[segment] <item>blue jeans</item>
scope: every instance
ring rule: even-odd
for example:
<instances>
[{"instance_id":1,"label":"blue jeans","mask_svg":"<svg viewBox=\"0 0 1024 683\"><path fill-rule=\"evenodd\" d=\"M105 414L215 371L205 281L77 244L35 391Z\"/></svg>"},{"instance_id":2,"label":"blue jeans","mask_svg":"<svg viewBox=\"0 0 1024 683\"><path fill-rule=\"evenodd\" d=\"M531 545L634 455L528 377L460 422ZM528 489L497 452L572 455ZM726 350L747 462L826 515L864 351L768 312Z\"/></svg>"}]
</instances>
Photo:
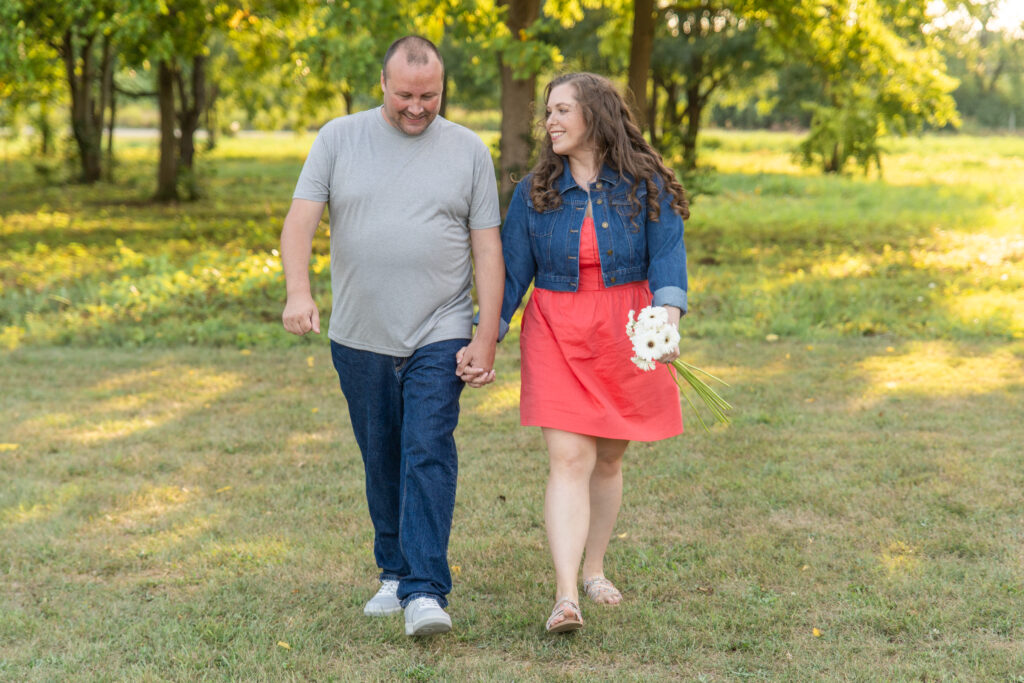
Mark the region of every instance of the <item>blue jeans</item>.
<instances>
[{"instance_id":1,"label":"blue jeans","mask_svg":"<svg viewBox=\"0 0 1024 683\"><path fill-rule=\"evenodd\" d=\"M397 596L403 606L417 597L431 596L446 608L451 582L447 553L455 500L458 463L453 433L458 421L460 396L464 383L455 373L455 354L469 342L466 338L433 343L416 350L410 357L393 357L331 343L333 361L347 403L353 429L364 462L367 502L375 533L374 552L381 579L399 579Z\"/></svg>"}]
</instances>

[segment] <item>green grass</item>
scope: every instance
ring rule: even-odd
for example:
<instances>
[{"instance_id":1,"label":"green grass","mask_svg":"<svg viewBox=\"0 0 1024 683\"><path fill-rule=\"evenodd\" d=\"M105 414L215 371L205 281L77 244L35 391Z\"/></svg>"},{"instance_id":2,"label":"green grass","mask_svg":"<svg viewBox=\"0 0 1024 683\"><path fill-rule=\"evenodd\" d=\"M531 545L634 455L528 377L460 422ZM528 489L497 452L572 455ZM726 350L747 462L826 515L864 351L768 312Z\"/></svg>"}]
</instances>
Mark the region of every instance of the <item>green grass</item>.
<instances>
[{"instance_id":1,"label":"green grass","mask_svg":"<svg viewBox=\"0 0 1024 683\"><path fill-rule=\"evenodd\" d=\"M542 518L545 458L539 432L518 427L516 346L502 346L497 387L466 393L460 430L461 476L450 556L456 574L451 609L457 630L448 636L413 643L402 635L400 618L367 622L359 610L373 590L371 540L363 498L360 462L325 348L279 350L21 349L0 359L6 389L0 401L6 483L1 492L0 678L12 680L253 680L627 680L696 679L1011 680L1022 671L1024 474L1019 465L1024 383L1024 344L853 341L810 344L693 341L686 356L730 380L735 423L706 434L692 422L687 436L654 444L634 444L627 456L625 501L607 567L627 596L618 610L583 605L588 627L576 637L548 638L541 629L553 596Z\"/></svg>"},{"instance_id":2,"label":"green grass","mask_svg":"<svg viewBox=\"0 0 1024 683\"><path fill-rule=\"evenodd\" d=\"M283 286L274 247L309 137L236 138L201 160L207 198L166 208L146 203L154 170L151 143L140 141L120 149L119 185L41 187L21 157L0 166L0 485L0 680L610 680L1024 680L1024 537L1022 267L1024 140L938 137L891 142L883 178L822 178L793 166L785 134L710 133L703 158L719 167L714 194L698 196L687 229L693 307L684 322L684 358L730 382L723 394L735 407L732 424L705 433L690 416L684 437L629 447L625 499L606 567L627 598L616 610L583 604L587 627L575 636L551 638L541 628L554 596L542 516L546 461L539 432L518 427L518 353L515 334L499 348L497 385L464 394L459 492L451 548L453 634L419 641L403 636L400 618L368 621L360 613L375 576L359 456L323 337L297 340L278 329ZM317 296L327 308L326 236L317 240Z\"/></svg>"}]
</instances>

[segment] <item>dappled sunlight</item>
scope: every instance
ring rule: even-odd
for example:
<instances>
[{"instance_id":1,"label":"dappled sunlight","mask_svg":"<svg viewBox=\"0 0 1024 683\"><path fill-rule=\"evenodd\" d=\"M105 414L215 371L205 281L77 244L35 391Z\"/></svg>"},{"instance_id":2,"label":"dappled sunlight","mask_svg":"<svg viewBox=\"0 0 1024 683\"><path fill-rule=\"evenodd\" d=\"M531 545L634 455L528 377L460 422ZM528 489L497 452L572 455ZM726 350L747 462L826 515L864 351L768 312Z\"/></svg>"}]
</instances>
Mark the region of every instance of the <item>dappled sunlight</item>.
<instances>
[{"instance_id":1,"label":"dappled sunlight","mask_svg":"<svg viewBox=\"0 0 1024 683\"><path fill-rule=\"evenodd\" d=\"M1017 387L1024 381L1024 361L1006 349L997 349L985 354L969 355L958 353L950 342L915 342L899 353L893 351L884 355L872 356L859 362L858 367L866 380L862 398L871 401L894 395L912 394L933 397L952 397L981 395Z\"/></svg>"},{"instance_id":2,"label":"dappled sunlight","mask_svg":"<svg viewBox=\"0 0 1024 683\"><path fill-rule=\"evenodd\" d=\"M520 398L520 386L519 381L498 384L487 389L486 397L477 405L465 412L469 415L493 417L518 407Z\"/></svg>"},{"instance_id":3,"label":"dappled sunlight","mask_svg":"<svg viewBox=\"0 0 1024 683\"><path fill-rule=\"evenodd\" d=\"M931 243L918 242L918 248L911 249L910 253L914 263L917 267L938 269L955 268L971 268L975 269L992 268L999 270L999 275L1007 274L1009 269L1019 269L1024 267L1024 239L1019 235L995 235L984 233L936 230ZM921 244L927 244L926 248L921 248Z\"/></svg>"},{"instance_id":4,"label":"dappled sunlight","mask_svg":"<svg viewBox=\"0 0 1024 683\"><path fill-rule=\"evenodd\" d=\"M880 564L885 568L890 576L908 575L913 573L920 567L920 559L917 549L902 541L893 541L886 546L879 555Z\"/></svg>"},{"instance_id":5,"label":"dappled sunlight","mask_svg":"<svg viewBox=\"0 0 1024 683\"><path fill-rule=\"evenodd\" d=\"M53 518L82 495L82 487L75 483L65 483L51 490L47 490L36 497L21 501L16 505L0 509L0 524L10 525L41 521Z\"/></svg>"},{"instance_id":6,"label":"dappled sunlight","mask_svg":"<svg viewBox=\"0 0 1024 683\"><path fill-rule=\"evenodd\" d=\"M155 486L147 484L132 494L125 500L123 505L106 513L108 520L123 523L130 523L161 516L186 504L195 496L195 492L184 486L171 485Z\"/></svg>"},{"instance_id":7,"label":"dappled sunlight","mask_svg":"<svg viewBox=\"0 0 1024 683\"><path fill-rule=\"evenodd\" d=\"M1020 290L1010 292L1004 291L987 290L961 294L947 302L947 307L951 315L956 316L965 327L973 327L980 330L989 330L993 333L1005 332L1017 339L1024 338L1024 297Z\"/></svg>"},{"instance_id":8,"label":"dappled sunlight","mask_svg":"<svg viewBox=\"0 0 1024 683\"><path fill-rule=\"evenodd\" d=\"M92 445L128 436L165 425L187 413L201 410L219 397L244 385L245 379L240 373L173 366L154 369L138 369L117 374L81 391L75 410L49 413L23 421L17 428L18 436L45 433L65 438L82 445Z\"/></svg>"},{"instance_id":9,"label":"dappled sunlight","mask_svg":"<svg viewBox=\"0 0 1024 683\"><path fill-rule=\"evenodd\" d=\"M286 451L291 452L302 451L304 448L314 444L322 444L329 443L337 439L338 435L334 433L307 431L299 431L289 434L286 440Z\"/></svg>"},{"instance_id":10,"label":"dappled sunlight","mask_svg":"<svg viewBox=\"0 0 1024 683\"><path fill-rule=\"evenodd\" d=\"M263 566L282 563L287 559L289 552L289 545L277 539L263 538L259 540L251 540L211 543L200 552L189 558L188 562L199 567L224 569L238 572L256 569Z\"/></svg>"},{"instance_id":11,"label":"dappled sunlight","mask_svg":"<svg viewBox=\"0 0 1024 683\"><path fill-rule=\"evenodd\" d=\"M131 556L152 555L171 552L186 543L193 541L203 535L211 532L220 521L216 515L197 517L175 524L170 528L143 537L126 548L126 552Z\"/></svg>"}]
</instances>

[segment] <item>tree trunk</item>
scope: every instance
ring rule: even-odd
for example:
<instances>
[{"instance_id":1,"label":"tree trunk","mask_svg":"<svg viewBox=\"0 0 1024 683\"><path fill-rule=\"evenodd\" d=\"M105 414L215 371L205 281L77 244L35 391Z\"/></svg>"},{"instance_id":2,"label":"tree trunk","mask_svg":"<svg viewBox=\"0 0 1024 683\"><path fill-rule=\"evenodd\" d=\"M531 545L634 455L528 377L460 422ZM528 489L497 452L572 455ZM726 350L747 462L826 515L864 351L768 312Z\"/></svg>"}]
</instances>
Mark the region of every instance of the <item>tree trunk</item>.
<instances>
[{"instance_id":1,"label":"tree trunk","mask_svg":"<svg viewBox=\"0 0 1024 683\"><path fill-rule=\"evenodd\" d=\"M679 86L678 82L673 81L665 85L666 95L666 100L664 105L663 124L663 133L667 133L670 130L676 131L681 125L681 117L679 113L678 102L679 96L678 92Z\"/></svg>"},{"instance_id":2,"label":"tree trunk","mask_svg":"<svg viewBox=\"0 0 1024 683\"><path fill-rule=\"evenodd\" d=\"M95 75L95 66L93 52L94 35L86 36L81 46L80 58L76 48L76 40L73 32L70 28L63 36L60 51L63 59L71 97L71 121L73 134L79 151L81 166L81 182L94 183L102 178L102 120L97 121L93 87Z\"/></svg>"},{"instance_id":3,"label":"tree trunk","mask_svg":"<svg viewBox=\"0 0 1024 683\"><path fill-rule=\"evenodd\" d=\"M684 171L691 171L696 169L697 153L697 140L703 107L706 100L706 94L700 94L700 81L694 81L686 86L686 126L683 132L683 165Z\"/></svg>"},{"instance_id":4,"label":"tree trunk","mask_svg":"<svg viewBox=\"0 0 1024 683\"><path fill-rule=\"evenodd\" d=\"M631 104L637 124L642 128L648 124L647 92L654 38L654 0L635 0L634 5L633 27L628 78L628 84L631 95Z\"/></svg>"},{"instance_id":5,"label":"tree trunk","mask_svg":"<svg viewBox=\"0 0 1024 683\"><path fill-rule=\"evenodd\" d=\"M195 146L195 134L200 126L201 117L206 104L205 56L194 56L192 65L191 76L187 88L181 69L176 72L180 107L179 112L180 136L179 143L180 151L179 162L183 168L190 170L194 168Z\"/></svg>"},{"instance_id":6,"label":"tree trunk","mask_svg":"<svg viewBox=\"0 0 1024 683\"><path fill-rule=\"evenodd\" d=\"M106 169L106 180L112 183L114 162L113 153L113 142L116 108L114 86L114 74L116 57L112 50L112 46L109 36L104 36L100 105L97 118L99 123L101 139L105 112L109 109L110 115L107 130L107 144L105 165Z\"/></svg>"},{"instance_id":7,"label":"tree trunk","mask_svg":"<svg viewBox=\"0 0 1024 683\"><path fill-rule=\"evenodd\" d=\"M501 99L500 176L499 189L502 207L506 207L514 188L514 180L522 177L528 169L532 147L532 135L533 107L536 85L536 75L531 75L526 78L515 78L512 69L498 56L501 73ZM528 28L539 16L540 0L501 0L501 5L508 7L506 24L513 36L519 36L521 30Z\"/></svg>"},{"instance_id":8,"label":"tree trunk","mask_svg":"<svg viewBox=\"0 0 1024 683\"><path fill-rule=\"evenodd\" d=\"M54 151L54 130L50 120L50 103L45 99L40 101L38 109L33 121L35 126L39 132L39 153L41 157L45 158L50 156Z\"/></svg>"},{"instance_id":9,"label":"tree trunk","mask_svg":"<svg viewBox=\"0 0 1024 683\"><path fill-rule=\"evenodd\" d=\"M179 198L177 187L178 155L179 151L175 135L175 101L174 86L176 69L164 59L158 63L158 101L160 116L160 151L158 169L157 190L154 198L158 201L174 201Z\"/></svg>"},{"instance_id":10,"label":"tree trunk","mask_svg":"<svg viewBox=\"0 0 1024 683\"><path fill-rule=\"evenodd\" d=\"M217 99L219 95L219 88L216 82L211 84L209 91L209 99L204 114L204 128L207 133L207 142L206 147L207 151L211 151L216 148L217 138L217 128L216 105Z\"/></svg>"},{"instance_id":11,"label":"tree trunk","mask_svg":"<svg viewBox=\"0 0 1024 683\"><path fill-rule=\"evenodd\" d=\"M647 108L647 113L648 119L647 123L651 145L655 147L658 147L659 137L657 127L658 91L657 82L652 81L651 86L651 98Z\"/></svg>"},{"instance_id":12,"label":"tree trunk","mask_svg":"<svg viewBox=\"0 0 1024 683\"><path fill-rule=\"evenodd\" d=\"M442 96L438 115L443 118L447 118L448 94L450 83L449 72L445 70L443 78Z\"/></svg>"}]
</instances>

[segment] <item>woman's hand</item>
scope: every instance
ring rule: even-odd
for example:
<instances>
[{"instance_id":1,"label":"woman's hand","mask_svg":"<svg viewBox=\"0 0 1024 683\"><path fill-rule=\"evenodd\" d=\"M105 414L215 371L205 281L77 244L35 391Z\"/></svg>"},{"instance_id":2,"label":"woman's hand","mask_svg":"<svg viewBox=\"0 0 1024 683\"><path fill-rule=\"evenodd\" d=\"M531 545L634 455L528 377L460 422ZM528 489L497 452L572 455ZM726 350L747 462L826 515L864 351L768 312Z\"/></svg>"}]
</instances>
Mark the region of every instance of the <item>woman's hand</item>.
<instances>
[{"instance_id":1,"label":"woman's hand","mask_svg":"<svg viewBox=\"0 0 1024 683\"><path fill-rule=\"evenodd\" d=\"M681 317L681 310L674 306L667 305L662 307L667 311L670 325L678 329L678 325ZM679 357L679 351L677 346L673 351L659 358L658 362L668 364Z\"/></svg>"}]
</instances>

